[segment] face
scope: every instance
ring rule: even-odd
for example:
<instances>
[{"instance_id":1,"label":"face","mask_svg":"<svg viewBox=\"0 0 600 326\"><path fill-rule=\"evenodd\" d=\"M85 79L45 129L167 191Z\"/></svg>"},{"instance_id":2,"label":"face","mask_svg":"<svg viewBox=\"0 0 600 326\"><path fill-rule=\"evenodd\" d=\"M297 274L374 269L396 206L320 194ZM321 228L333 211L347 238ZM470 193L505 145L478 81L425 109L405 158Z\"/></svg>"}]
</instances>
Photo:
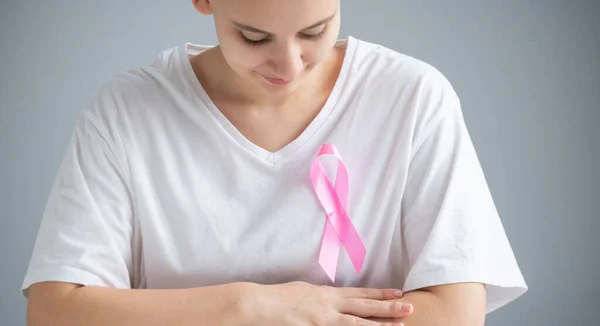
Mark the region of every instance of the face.
<instances>
[{"instance_id":1,"label":"face","mask_svg":"<svg viewBox=\"0 0 600 326\"><path fill-rule=\"evenodd\" d=\"M204 5L206 10L202 13L213 13L220 47L225 59L234 72L246 82L266 92L290 93L316 68L329 57L339 35L340 19L339 0L197 0L196 7Z\"/></svg>"}]
</instances>

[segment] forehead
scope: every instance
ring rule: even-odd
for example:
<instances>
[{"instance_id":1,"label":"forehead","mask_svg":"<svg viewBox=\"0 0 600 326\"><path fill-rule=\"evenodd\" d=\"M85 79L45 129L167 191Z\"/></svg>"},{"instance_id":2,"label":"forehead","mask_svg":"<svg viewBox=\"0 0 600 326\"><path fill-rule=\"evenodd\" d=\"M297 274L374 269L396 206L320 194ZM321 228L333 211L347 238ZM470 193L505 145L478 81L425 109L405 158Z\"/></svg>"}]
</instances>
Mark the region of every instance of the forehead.
<instances>
[{"instance_id":1,"label":"forehead","mask_svg":"<svg viewBox=\"0 0 600 326\"><path fill-rule=\"evenodd\" d=\"M340 0L213 0L213 8L216 15L222 15L239 23L250 25L254 27L277 27L288 26L292 28L305 27L330 16L336 12L340 4Z\"/></svg>"}]
</instances>

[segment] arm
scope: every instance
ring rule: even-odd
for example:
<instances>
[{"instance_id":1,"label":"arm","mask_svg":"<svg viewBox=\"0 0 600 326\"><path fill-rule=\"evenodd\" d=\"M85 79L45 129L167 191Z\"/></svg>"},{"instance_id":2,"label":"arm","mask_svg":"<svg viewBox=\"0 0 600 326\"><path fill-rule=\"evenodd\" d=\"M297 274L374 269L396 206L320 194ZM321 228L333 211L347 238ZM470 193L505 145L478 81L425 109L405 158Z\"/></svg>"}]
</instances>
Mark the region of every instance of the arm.
<instances>
[{"instance_id":1,"label":"arm","mask_svg":"<svg viewBox=\"0 0 600 326\"><path fill-rule=\"evenodd\" d=\"M463 117L460 100L450 84L440 72L432 72L418 84L421 100L412 125L413 137L410 143L412 155L405 163L407 167L401 202L400 228L403 266L398 272L403 276L402 284L406 292L403 300L414 305L414 313L399 320L407 326L483 326L486 313L496 309L515 297L514 288L524 284L505 234L481 165Z\"/></svg>"},{"instance_id":2,"label":"arm","mask_svg":"<svg viewBox=\"0 0 600 326\"><path fill-rule=\"evenodd\" d=\"M484 326L486 311L486 290L484 284L474 283L458 283L430 287L405 293L401 301L404 303L409 303L413 305L413 313L407 317L395 319L371 319L375 321L390 322L402 322L406 326Z\"/></svg>"},{"instance_id":3,"label":"arm","mask_svg":"<svg viewBox=\"0 0 600 326\"><path fill-rule=\"evenodd\" d=\"M392 289L338 288L318 286L303 282L295 282L273 285L262 285L248 282L177 290L141 290L119 289L89 286L85 287L69 283L51 282L41 282L33 285L30 290L27 326L63 325L70 326L83 325L90 326L105 325L116 326L125 325L166 326L175 325L179 326L228 325L236 326L259 325L367 325L368 320L360 316L376 316L384 318L395 318L407 315L407 312L392 308L388 300L402 296Z\"/></svg>"},{"instance_id":4,"label":"arm","mask_svg":"<svg viewBox=\"0 0 600 326\"><path fill-rule=\"evenodd\" d=\"M70 283L52 282L35 283L31 288L27 311L27 326L61 325L68 326L84 325L88 326L105 325L117 326L124 325L168 326L173 325L181 326L192 325L243 325L248 323L244 316L243 307L241 298L250 285L246 283L237 283L188 289L166 290L136 290L95 287L84 287Z\"/></svg>"}]
</instances>

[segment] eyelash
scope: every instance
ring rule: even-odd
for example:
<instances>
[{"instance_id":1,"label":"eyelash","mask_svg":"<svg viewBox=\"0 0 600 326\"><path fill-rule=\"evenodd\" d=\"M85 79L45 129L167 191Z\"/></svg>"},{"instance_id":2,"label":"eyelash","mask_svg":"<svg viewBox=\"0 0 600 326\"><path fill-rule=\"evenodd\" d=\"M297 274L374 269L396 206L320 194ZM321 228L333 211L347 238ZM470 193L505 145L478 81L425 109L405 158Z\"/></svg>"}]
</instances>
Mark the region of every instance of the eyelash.
<instances>
[{"instance_id":1,"label":"eyelash","mask_svg":"<svg viewBox=\"0 0 600 326\"><path fill-rule=\"evenodd\" d=\"M267 43L272 40L269 36L263 39L257 41L248 39L241 31L240 35L243 41L247 44L251 46L257 46L262 45ZM320 33L313 35L308 35L304 34L300 37L309 40L316 40L320 38L325 34L326 30L326 28L324 28Z\"/></svg>"}]
</instances>

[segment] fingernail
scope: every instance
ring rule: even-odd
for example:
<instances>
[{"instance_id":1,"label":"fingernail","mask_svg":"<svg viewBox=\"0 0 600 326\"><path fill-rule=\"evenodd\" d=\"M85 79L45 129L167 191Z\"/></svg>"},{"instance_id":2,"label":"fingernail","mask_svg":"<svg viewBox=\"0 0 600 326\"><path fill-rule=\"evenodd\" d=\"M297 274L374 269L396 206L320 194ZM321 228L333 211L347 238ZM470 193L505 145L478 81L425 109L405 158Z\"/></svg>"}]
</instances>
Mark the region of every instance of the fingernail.
<instances>
[{"instance_id":1,"label":"fingernail","mask_svg":"<svg viewBox=\"0 0 600 326\"><path fill-rule=\"evenodd\" d=\"M404 303L401 308L403 311L410 312L412 309L412 305L410 304Z\"/></svg>"},{"instance_id":2,"label":"fingernail","mask_svg":"<svg viewBox=\"0 0 600 326\"><path fill-rule=\"evenodd\" d=\"M403 293L402 292L401 290L395 290L393 293L393 295L397 297L401 297Z\"/></svg>"}]
</instances>

